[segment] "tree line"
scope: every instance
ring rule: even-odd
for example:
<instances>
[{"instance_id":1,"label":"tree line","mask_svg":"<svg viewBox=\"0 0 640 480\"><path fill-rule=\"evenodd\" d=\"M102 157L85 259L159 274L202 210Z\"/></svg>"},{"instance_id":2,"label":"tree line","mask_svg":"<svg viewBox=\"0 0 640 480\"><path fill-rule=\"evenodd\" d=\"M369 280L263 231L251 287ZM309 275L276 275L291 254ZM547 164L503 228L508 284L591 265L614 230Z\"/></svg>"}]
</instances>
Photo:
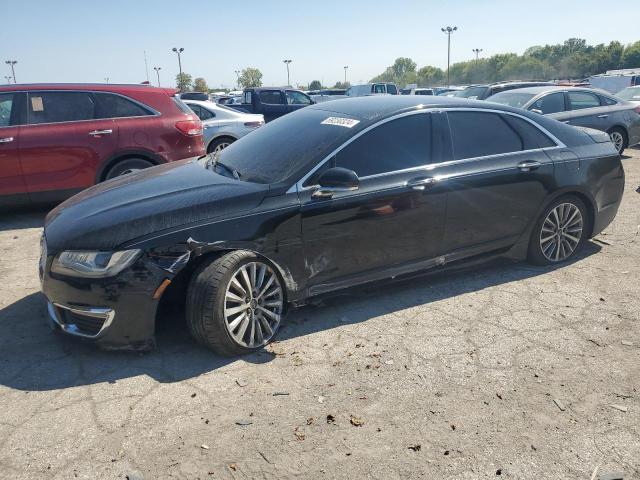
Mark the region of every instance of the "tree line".
<instances>
[{"instance_id":1,"label":"tree line","mask_svg":"<svg viewBox=\"0 0 640 480\"><path fill-rule=\"evenodd\" d=\"M589 76L611 70L625 68L640 68L640 40L626 46L615 40L608 44L588 45L585 39L571 38L560 44L530 47L521 55L513 53L497 54L487 58L454 63L450 68L450 83L462 85L520 79L525 80L558 80L583 79ZM373 78L370 82L393 82L401 86L409 84L417 84L421 86L436 86L445 84L447 80L447 71L430 65L418 69L416 63L410 58L400 57L381 74Z\"/></svg>"}]
</instances>

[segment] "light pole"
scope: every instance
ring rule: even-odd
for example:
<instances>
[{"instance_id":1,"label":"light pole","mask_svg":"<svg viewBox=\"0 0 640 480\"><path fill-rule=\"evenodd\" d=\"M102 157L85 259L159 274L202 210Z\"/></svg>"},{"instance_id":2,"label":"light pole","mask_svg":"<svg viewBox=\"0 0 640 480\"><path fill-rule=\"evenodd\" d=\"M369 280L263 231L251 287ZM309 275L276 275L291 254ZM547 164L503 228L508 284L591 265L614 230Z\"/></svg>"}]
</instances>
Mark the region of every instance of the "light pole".
<instances>
[{"instance_id":1,"label":"light pole","mask_svg":"<svg viewBox=\"0 0 640 480\"><path fill-rule=\"evenodd\" d=\"M159 72L161 69L161 67L157 66L152 68L156 71L157 77L158 88L159 86L160 88L160 81Z\"/></svg>"},{"instance_id":2,"label":"light pole","mask_svg":"<svg viewBox=\"0 0 640 480\"><path fill-rule=\"evenodd\" d=\"M287 86L290 86L289 66L289 64L293 61L290 59L286 59L282 61L286 64L287 70Z\"/></svg>"},{"instance_id":3,"label":"light pole","mask_svg":"<svg viewBox=\"0 0 640 480\"><path fill-rule=\"evenodd\" d=\"M182 86L183 80L182 75L181 58L181 54L184 50L185 49L181 47L179 49L175 47L171 50L176 53L178 57L179 69L179 73L180 83L179 87L181 91L182 90Z\"/></svg>"},{"instance_id":4,"label":"light pole","mask_svg":"<svg viewBox=\"0 0 640 480\"><path fill-rule=\"evenodd\" d=\"M234 71L237 77L237 87L239 90L240 86L240 76L241 72L240 70L236 70Z\"/></svg>"},{"instance_id":5,"label":"light pole","mask_svg":"<svg viewBox=\"0 0 640 480\"><path fill-rule=\"evenodd\" d=\"M6 78L7 84L10 84L12 77L10 76L4 76L5 80Z\"/></svg>"},{"instance_id":6,"label":"light pole","mask_svg":"<svg viewBox=\"0 0 640 480\"><path fill-rule=\"evenodd\" d=\"M479 57L479 55L483 50L484 49L476 48L471 50L476 54L476 61L478 61Z\"/></svg>"},{"instance_id":7,"label":"light pole","mask_svg":"<svg viewBox=\"0 0 640 480\"><path fill-rule=\"evenodd\" d=\"M342 67L344 68L344 82L346 88L347 78L347 70L349 67L347 66Z\"/></svg>"},{"instance_id":8,"label":"light pole","mask_svg":"<svg viewBox=\"0 0 640 480\"><path fill-rule=\"evenodd\" d=\"M109 77L104 77L105 82L108 84L109 82Z\"/></svg>"},{"instance_id":9,"label":"light pole","mask_svg":"<svg viewBox=\"0 0 640 480\"><path fill-rule=\"evenodd\" d=\"M4 62L8 65L10 65L12 73L14 84L17 83L16 80L15 74L14 65L18 63L16 60L8 60Z\"/></svg>"},{"instance_id":10,"label":"light pole","mask_svg":"<svg viewBox=\"0 0 640 480\"><path fill-rule=\"evenodd\" d=\"M448 26L440 29L448 36L448 45L447 68L447 87L451 86L450 85L450 42L452 33L456 31L457 27L456 26L452 27Z\"/></svg>"}]
</instances>

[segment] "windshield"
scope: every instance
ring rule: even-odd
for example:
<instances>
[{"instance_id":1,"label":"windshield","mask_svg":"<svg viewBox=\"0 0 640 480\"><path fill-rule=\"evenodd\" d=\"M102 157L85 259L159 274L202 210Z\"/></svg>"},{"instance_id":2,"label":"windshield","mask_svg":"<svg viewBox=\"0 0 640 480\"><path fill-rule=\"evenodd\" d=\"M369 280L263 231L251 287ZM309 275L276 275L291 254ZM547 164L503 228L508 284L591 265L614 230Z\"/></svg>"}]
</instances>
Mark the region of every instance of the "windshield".
<instances>
[{"instance_id":1,"label":"windshield","mask_svg":"<svg viewBox=\"0 0 640 480\"><path fill-rule=\"evenodd\" d=\"M523 93L515 91L506 91L491 96L486 100L488 101L501 104L519 108L523 108L535 95L530 93Z\"/></svg>"},{"instance_id":2,"label":"windshield","mask_svg":"<svg viewBox=\"0 0 640 480\"><path fill-rule=\"evenodd\" d=\"M464 98L472 99L476 99L484 95L489 88L485 86L471 86L463 90L456 96Z\"/></svg>"},{"instance_id":3,"label":"windshield","mask_svg":"<svg viewBox=\"0 0 640 480\"><path fill-rule=\"evenodd\" d=\"M640 102L640 87L628 87L617 93L615 96L621 99L629 101L635 101Z\"/></svg>"},{"instance_id":4,"label":"windshield","mask_svg":"<svg viewBox=\"0 0 640 480\"><path fill-rule=\"evenodd\" d=\"M355 125L351 128L335 124L322 124L323 121L331 117L345 118L344 114L316 109L305 108L275 120L247 135L221 151L218 161L231 171L236 171L240 180L259 183L272 184L290 180L296 180L325 155L359 130L360 125Z\"/></svg>"}]
</instances>

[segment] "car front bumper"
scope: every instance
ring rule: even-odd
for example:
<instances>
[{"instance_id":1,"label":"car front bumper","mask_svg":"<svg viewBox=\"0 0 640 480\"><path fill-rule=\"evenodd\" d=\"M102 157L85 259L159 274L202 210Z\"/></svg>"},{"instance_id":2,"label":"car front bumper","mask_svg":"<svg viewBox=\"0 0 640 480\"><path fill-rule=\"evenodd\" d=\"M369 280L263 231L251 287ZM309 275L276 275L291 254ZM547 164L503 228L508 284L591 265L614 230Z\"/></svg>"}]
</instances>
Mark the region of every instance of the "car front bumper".
<instances>
[{"instance_id":1,"label":"car front bumper","mask_svg":"<svg viewBox=\"0 0 640 480\"><path fill-rule=\"evenodd\" d=\"M139 259L130 267L113 277L101 279L91 278L68 277L52 273L50 269L54 256L49 256L41 264L40 274L43 292L47 300L47 307L50 323L54 328L66 334L92 341L103 348L111 350L149 350L155 346L155 320L159 299L158 290L165 280L170 280L172 275L156 265L144 256Z\"/></svg>"}]
</instances>

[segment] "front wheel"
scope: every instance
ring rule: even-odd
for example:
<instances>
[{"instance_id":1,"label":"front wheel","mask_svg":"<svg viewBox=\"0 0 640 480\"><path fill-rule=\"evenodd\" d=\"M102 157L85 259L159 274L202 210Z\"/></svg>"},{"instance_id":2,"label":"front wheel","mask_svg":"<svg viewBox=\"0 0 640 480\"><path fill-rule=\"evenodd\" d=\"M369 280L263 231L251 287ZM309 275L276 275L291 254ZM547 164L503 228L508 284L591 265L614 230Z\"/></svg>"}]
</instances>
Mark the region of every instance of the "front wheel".
<instances>
[{"instance_id":1,"label":"front wheel","mask_svg":"<svg viewBox=\"0 0 640 480\"><path fill-rule=\"evenodd\" d=\"M252 252L244 251L236 251L224 255L200 266L195 272L188 289L186 315L188 326L193 337L201 344L224 356L232 356L252 352L261 348L273 339L279 327L284 311L285 294L279 275L272 266Z\"/></svg>"},{"instance_id":2,"label":"front wheel","mask_svg":"<svg viewBox=\"0 0 640 480\"><path fill-rule=\"evenodd\" d=\"M589 219L587 210L582 200L575 196L569 195L556 200L546 208L536 223L530 240L528 258L533 263L539 265L546 265L555 264L567 261L572 257L582 248L589 230Z\"/></svg>"}]
</instances>

